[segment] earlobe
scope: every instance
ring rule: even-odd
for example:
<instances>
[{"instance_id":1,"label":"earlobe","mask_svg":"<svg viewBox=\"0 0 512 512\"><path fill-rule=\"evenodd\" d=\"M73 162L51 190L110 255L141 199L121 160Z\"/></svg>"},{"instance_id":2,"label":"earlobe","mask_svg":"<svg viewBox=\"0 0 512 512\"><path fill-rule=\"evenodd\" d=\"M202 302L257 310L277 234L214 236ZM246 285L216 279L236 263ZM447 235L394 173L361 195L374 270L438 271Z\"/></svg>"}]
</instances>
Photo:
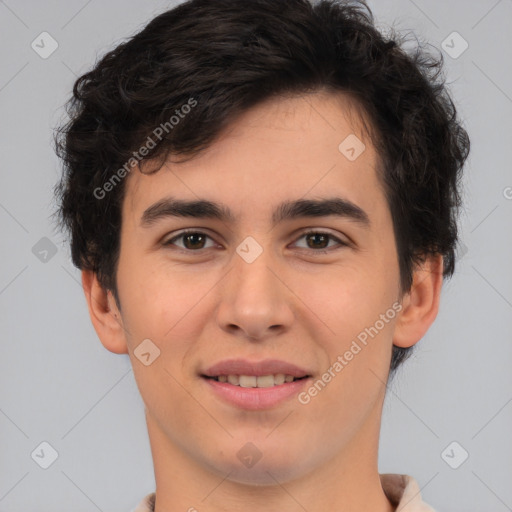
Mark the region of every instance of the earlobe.
<instances>
[{"instance_id":1,"label":"earlobe","mask_svg":"<svg viewBox=\"0 0 512 512\"><path fill-rule=\"evenodd\" d=\"M127 344L122 318L111 292L104 289L99 282L95 273L90 270L82 270L82 284L86 299L91 320L97 334L105 348L111 352L120 354L124 353L128 353Z\"/></svg>"},{"instance_id":2,"label":"earlobe","mask_svg":"<svg viewBox=\"0 0 512 512\"><path fill-rule=\"evenodd\" d=\"M409 292L405 294L402 302L403 308L396 321L393 339L393 345L401 347L409 347L417 343L425 334L437 316L443 280L443 256L439 254L428 257L425 262L416 268L413 277L413 283Z\"/></svg>"}]
</instances>

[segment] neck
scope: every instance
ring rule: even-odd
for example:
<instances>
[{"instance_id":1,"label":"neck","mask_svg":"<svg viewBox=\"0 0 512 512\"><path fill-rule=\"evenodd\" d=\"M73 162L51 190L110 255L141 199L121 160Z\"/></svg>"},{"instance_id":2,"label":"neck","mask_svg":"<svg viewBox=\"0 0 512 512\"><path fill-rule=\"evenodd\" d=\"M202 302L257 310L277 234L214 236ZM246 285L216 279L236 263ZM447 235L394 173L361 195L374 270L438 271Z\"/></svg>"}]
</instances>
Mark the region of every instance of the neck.
<instances>
[{"instance_id":1,"label":"neck","mask_svg":"<svg viewBox=\"0 0 512 512\"><path fill-rule=\"evenodd\" d=\"M323 510L327 512L351 511L360 512L371 510L377 512L394 512L395 508L386 497L382 488L377 466L377 458L381 411L377 410L365 423L342 452L334 455L332 459L295 479L280 478L278 473L271 474L271 482L255 485L239 482L229 478L230 472L223 474L193 458L177 444L172 442L148 413L146 417L155 470L156 492L155 512L235 512L242 510L249 512L303 512L307 510Z\"/></svg>"}]
</instances>

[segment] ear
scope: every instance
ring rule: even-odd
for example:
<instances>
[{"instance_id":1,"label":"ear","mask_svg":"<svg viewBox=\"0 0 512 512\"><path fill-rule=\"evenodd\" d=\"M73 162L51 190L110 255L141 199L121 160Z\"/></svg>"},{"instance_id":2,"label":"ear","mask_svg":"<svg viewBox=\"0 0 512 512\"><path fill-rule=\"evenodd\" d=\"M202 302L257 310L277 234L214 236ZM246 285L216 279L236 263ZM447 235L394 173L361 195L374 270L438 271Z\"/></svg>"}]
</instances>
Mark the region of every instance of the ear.
<instances>
[{"instance_id":1,"label":"ear","mask_svg":"<svg viewBox=\"0 0 512 512\"><path fill-rule=\"evenodd\" d=\"M89 270L82 270L82 284L87 302L91 320L97 334L101 342L107 350L117 354L128 353L126 337L121 315L118 309L114 298L111 292L104 289L100 284L95 273Z\"/></svg>"},{"instance_id":2,"label":"ear","mask_svg":"<svg viewBox=\"0 0 512 512\"><path fill-rule=\"evenodd\" d=\"M413 282L410 291L405 294L402 301L403 308L400 312L395 325L393 344L400 347L409 347L417 343L425 334L437 316L443 279L443 259L441 254L430 256L413 272Z\"/></svg>"}]
</instances>

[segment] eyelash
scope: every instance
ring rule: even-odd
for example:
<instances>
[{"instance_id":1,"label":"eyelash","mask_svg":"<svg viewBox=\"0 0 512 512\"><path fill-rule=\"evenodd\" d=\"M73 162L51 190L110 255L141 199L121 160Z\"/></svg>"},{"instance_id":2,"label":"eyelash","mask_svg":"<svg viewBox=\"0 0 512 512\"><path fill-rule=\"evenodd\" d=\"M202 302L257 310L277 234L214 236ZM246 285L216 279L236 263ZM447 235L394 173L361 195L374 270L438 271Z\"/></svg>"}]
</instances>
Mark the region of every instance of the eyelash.
<instances>
[{"instance_id":1,"label":"eyelash","mask_svg":"<svg viewBox=\"0 0 512 512\"><path fill-rule=\"evenodd\" d=\"M297 240L298 240L308 235L314 234L326 236L331 240L338 242L339 248L344 247L348 247L350 244L341 240L337 237L327 232L315 230L310 230L302 233ZM213 238L209 235L203 232L196 230L186 230L181 232L177 235L163 243L164 246L169 246L174 245L174 241L175 241L184 237L191 234L196 234L203 235L213 240ZM326 253L331 252L332 248L315 249L307 248L301 248L303 249L310 250L316 253ZM179 250L186 253L201 252L210 248L204 248L195 250L178 247Z\"/></svg>"}]
</instances>

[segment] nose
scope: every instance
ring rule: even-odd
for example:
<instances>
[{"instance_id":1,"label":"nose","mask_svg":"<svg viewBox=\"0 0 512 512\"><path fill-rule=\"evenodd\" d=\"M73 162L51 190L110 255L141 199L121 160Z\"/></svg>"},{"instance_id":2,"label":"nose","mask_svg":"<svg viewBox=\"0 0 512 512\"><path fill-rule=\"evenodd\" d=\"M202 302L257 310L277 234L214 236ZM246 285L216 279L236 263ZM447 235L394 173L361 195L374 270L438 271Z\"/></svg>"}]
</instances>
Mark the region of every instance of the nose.
<instances>
[{"instance_id":1,"label":"nose","mask_svg":"<svg viewBox=\"0 0 512 512\"><path fill-rule=\"evenodd\" d=\"M231 268L220 284L221 291L220 302L217 312L217 321L219 326L228 333L250 341L261 341L285 332L289 330L294 320L292 305L293 294L286 285L275 260L271 256L271 250L265 250L250 264L237 254L234 254L234 260Z\"/></svg>"}]
</instances>

